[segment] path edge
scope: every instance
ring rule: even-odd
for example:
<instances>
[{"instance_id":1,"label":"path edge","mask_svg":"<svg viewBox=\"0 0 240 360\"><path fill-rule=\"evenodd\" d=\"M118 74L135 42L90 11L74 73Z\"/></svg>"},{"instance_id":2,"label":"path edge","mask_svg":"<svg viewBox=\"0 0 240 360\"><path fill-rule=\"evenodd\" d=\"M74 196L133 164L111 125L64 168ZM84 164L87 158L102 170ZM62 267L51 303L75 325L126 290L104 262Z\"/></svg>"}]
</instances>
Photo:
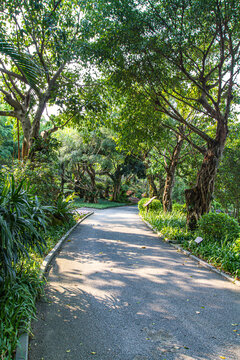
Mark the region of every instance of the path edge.
<instances>
[{"instance_id":1,"label":"path edge","mask_svg":"<svg viewBox=\"0 0 240 360\"><path fill-rule=\"evenodd\" d=\"M221 276L225 279L240 287L240 281L235 279L231 276L227 274L223 271L219 270L212 265L194 255L190 252L182 248L180 245L172 243L164 239L161 233L156 230L153 226L140 215L139 216L146 226L159 236L163 241L167 243L178 251L179 251L188 257L192 259L198 263L199 265L209 269L211 271L216 273Z\"/></svg>"},{"instance_id":2,"label":"path edge","mask_svg":"<svg viewBox=\"0 0 240 360\"><path fill-rule=\"evenodd\" d=\"M95 213L93 212L95 211L91 211L82 218L78 220L76 224L64 235L61 238L55 246L48 254L44 259L41 265L40 270L40 279L42 279L44 275L48 268L48 267L52 260L60 249L64 242L69 236L76 227L88 217ZM24 333L19 337L18 344L16 350L15 360L28 360L28 353L29 337L29 333Z\"/></svg>"}]
</instances>

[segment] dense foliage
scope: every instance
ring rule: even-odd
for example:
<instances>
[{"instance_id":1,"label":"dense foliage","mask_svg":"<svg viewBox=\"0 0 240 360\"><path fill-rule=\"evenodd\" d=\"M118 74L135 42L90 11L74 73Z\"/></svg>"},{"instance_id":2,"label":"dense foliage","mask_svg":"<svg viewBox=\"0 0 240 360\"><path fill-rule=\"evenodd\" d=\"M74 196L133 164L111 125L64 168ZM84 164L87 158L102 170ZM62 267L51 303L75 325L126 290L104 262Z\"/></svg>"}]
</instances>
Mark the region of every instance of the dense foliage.
<instances>
[{"instance_id":1,"label":"dense foliage","mask_svg":"<svg viewBox=\"0 0 240 360\"><path fill-rule=\"evenodd\" d=\"M0 289L4 306L0 311L1 321L0 356L9 360L20 329L26 328L25 318L34 314L34 297L42 290L38 278L39 257L52 246L58 235L72 223L72 213L68 203L75 198L75 206L97 206L101 208L128 203L138 203L140 212L163 236L171 241L181 242L184 247L234 275L239 277L239 219L240 215L239 152L239 132L237 106L239 102L240 38L240 5L238 0L171 0L167 1L137 0L67 0L63 1L47 0L6 0L0 4L0 267ZM193 239L200 234L204 241L198 246ZM143 206L154 196L156 197L147 208ZM10 314L7 321L5 311Z\"/></svg>"},{"instance_id":2,"label":"dense foliage","mask_svg":"<svg viewBox=\"0 0 240 360\"><path fill-rule=\"evenodd\" d=\"M60 196L54 206L46 205L46 199L47 195L45 192L44 206L36 195L36 189L30 187L24 179L18 181L12 176L7 175L5 170L0 173L0 223L1 227L0 234L0 322L1 326L0 345L0 358L11 360L20 332L29 330L29 320L34 317L35 311L35 299L42 291L42 281L39 277L39 271L42 259L53 246L63 233L69 229L75 222L72 211L65 199ZM58 225L56 225L56 217L58 220Z\"/></svg>"},{"instance_id":3,"label":"dense foliage","mask_svg":"<svg viewBox=\"0 0 240 360\"><path fill-rule=\"evenodd\" d=\"M140 202L139 210L143 218L151 224L161 237L168 241L176 243L180 243L182 247L186 249L220 269L231 274L235 277L240 278L240 243L239 234L240 227L236 220L226 214L210 212L202 217L199 222L199 226L197 230L193 232L188 230L186 226L186 219L182 205L175 205L175 208L181 208L181 209L166 213L162 211L153 211L145 212ZM199 245L194 241L199 236L203 236L203 240ZM146 199L142 199L141 202L144 203Z\"/></svg>"},{"instance_id":4,"label":"dense foliage","mask_svg":"<svg viewBox=\"0 0 240 360\"><path fill-rule=\"evenodd\" d=\"M24 188L24 181L20 182L20 184L16 186L14 178L4 177L1 175L0 190L0 222L1 226L0 241L0 280L3 281L5 279L14 275L14 266L23 258L29 255L29 251L36 250L41 253L45 244L41 234L41 230L45 229L47 216L46 215L46 211L51 209L48 207L43 207L39 202L38 198L34 196Z\"/></svg>"},{"instance_id":5,"label":"dense foliage","mask_svg":"<svg viewBox=\"0 0 240 360\"><path fill-rule=\"evenodd\" d=\"M203 215L198 224L198 230L201 235L207 240L214 241L219 241L223 240L228 241L232 241L236 239L240 234L240 227L237 221L233 218L226 214L222 213L214 213L210 212L210 213Z\"/></svg>"}]
</instances>

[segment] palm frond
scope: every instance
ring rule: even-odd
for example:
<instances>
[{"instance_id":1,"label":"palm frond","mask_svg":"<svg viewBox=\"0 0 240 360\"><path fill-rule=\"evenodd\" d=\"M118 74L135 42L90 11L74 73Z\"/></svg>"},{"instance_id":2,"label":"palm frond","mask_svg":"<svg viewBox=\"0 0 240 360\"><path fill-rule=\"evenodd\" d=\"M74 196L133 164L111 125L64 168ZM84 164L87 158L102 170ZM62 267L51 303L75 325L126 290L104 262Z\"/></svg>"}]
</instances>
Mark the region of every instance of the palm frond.
<instances>
[{"instance_id":1,"label":"palm frond","mask_svg":"<svg viewBox=\"0 0 240 360\"><path fill-rule=\"evenodd\" d=\"M0 53L10 57L14 63L22 73L31 87L37 84L42 73L42 70L39 64L31 58L31 56L25 53L20 53L11 42L5 39L3 35L4 34L0 34Z\"/></svg>"}]
</instances>

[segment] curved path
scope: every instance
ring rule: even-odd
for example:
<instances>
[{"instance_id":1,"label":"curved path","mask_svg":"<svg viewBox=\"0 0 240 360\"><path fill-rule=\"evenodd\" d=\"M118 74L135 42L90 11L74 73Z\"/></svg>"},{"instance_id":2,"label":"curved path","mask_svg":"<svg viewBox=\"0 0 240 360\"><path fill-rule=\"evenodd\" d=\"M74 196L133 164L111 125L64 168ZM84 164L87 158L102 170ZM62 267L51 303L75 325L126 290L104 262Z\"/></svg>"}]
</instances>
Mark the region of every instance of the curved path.
<instances>
[{"instance_id":1,"label":"curved path","mask_svg":"<svg viewBox=\"0 0 240 360\"><path fill-rule=\"evenodd\" d=\"M49 275L49 281L47 287L47 298L38 304L38 320L33 325L33 337L30 343L29 360L163 360L220 359L235 360L240 359L240 291L238 287L224 280L218 275L198 266L197 263L177 252L174 248L163 242L145 226L139 218L135 207L124 207L97 211L74 231L53 263Z\"/></svg>"}]
</instances>

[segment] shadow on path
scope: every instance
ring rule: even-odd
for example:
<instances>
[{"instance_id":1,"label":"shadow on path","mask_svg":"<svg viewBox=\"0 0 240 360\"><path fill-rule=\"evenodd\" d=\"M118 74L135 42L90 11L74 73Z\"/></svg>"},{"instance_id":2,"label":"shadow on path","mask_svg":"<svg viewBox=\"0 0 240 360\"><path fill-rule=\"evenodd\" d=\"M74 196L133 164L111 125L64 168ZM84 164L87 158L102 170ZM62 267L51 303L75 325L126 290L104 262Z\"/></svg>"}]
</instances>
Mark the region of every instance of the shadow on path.
<instances>
[{"instance_id":1,"label":"shadow on path","mask_svg":"<svg viewBox=\"0 0 240 360\"><path fill-rule=\"evenodd\" d=\"M227 360L240 359L240 324L240 304L240 293L238 288L193 262L162 241L157 236L147 229L137 216L135 208L119 208L98 212L72 233L69 240L51 268L47 290L47 301L40 302L38 306L39 321L34 323L29 360L77 359L84 360L92 359L103 360L145 360L218 359L225 356Z\"/></svg>"}]
</instances>

